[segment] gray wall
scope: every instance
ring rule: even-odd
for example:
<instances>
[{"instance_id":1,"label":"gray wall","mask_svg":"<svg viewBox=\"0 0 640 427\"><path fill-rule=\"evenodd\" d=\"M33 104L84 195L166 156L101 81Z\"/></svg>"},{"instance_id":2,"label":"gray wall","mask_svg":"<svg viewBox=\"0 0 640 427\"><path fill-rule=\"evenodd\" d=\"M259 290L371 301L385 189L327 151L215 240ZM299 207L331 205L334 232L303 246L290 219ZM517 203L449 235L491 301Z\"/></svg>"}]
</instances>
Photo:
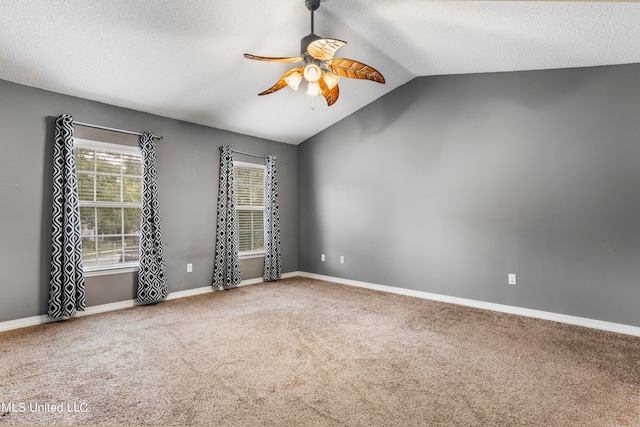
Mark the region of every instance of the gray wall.
<instances>
[{"instance_id":1,"label":"gray wall","mask_svg":"<svg viewBox=\"0 0 640 427\"><path fill-rule=\"evenodd\" d=\"M284 272L298 270L297 177L297 147L183 122L19 85L0 80L0 234L0 321L12 320L46 313L51 245L51 195L53 119L48 117L63 113L71 114L76 121L135 131L151 130L165 138L157 143L157 153L163 238L165 245L165 256L170 292L210 286L213 269L219 160L219 146L228 144L237 149L261 155L274 154L277 158ZM87 278L87 303L92 305L131 299L135 294L135 274L115 275ZM260 276L259 259L242 261L243 280ZM257 162L254 158L238 155L238 160ZM193 263L193 273L186 273L186 263Z\"/></svg>"},{"instance_id":2,"label":"gray wall","mask_svg":"<svg viewBox=\"0 0 640 427\"><path fill-rule=\"evenodd\" d=\"M170 292L209 286L212 272L219 145L226 144L257 154L274 153L278 158L284 272L300 270L394 286L640 326L640 65L477 75L427 77L414 80L297 147L254 138L0 81L0 322L46 313L50 250L52 115L70 113L76 120L135 131L149 129L165 137L158 144L160 199ZM87 298L90 306L134 297L135 274L87 278ZM259 276L259 260L248 260L242 264L245 279ZM518 286L506 284L506 273L518 273ZM185 272L188 261L194 264L194 273ZM320 253L327 253L327 262L320 262Z\"/></svg>"},{"instance_id":3,"label":"gray wall","mask_svg":"<svg viewBox=\"0 0 640 427\"><path fill-rule=\"evenodd\" d=\"M298 150L299 254L299 270L398 287L640 326L640 64L593 68L417 78L300 145ZM507 273L518 273L518 285L507 285ZM327 254L327 262L320 262L320 253ZM339 255L345 255L345 264L339 264Z\"/></svg>"}]
</instances>

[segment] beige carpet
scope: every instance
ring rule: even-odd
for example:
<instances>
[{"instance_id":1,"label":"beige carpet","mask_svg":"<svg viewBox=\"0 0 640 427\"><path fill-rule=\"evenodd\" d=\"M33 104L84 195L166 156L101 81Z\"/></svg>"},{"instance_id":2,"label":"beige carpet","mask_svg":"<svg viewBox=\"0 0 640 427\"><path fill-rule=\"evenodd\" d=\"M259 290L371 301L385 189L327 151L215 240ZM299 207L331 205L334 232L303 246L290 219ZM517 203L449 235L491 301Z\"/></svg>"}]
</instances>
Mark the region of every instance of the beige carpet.
<instances>
[{"instance_id":1,"label":"beige carpet","mask_svg":"<svg viewBox=\"0 0 640 427\"><path fill-rule=\"evenodd\" d=\"M198 296L0 333L0 424L57 424L273 426L640 426L640 338L306 279L297 278Z\"/></svg>"}]
</instances>

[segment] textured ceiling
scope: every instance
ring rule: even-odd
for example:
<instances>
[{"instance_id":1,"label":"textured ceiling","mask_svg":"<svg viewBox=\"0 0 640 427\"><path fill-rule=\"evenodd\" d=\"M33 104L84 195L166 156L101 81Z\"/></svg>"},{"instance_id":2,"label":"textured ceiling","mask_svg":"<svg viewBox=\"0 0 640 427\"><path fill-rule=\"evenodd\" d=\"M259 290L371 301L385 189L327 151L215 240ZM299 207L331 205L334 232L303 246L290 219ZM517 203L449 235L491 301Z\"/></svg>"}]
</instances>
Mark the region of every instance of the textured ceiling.
<instances>
[{"instance_id":1,"label":"textured ceiling","mask_svg":"<svg viewBox=\"0 0 640 427\"><path fill-rule=\"evenodd\" d=\"M341 79L339 101L329 108L321 96L313 100L302 91L287 89L260 98L255 95L273 85L292 65L246 60L242 53L270 56L298 56L299 40L310 32L310 14L301 0L0 0L0 79L281 142L298 144L416 76L577 67L640 62L640 2L580 2L369 0L323 0L315 16L315 34L348 41L335 55L358 60L377 68L386 78L386 85L360 80Z\"/></svg>"}]
</instances>

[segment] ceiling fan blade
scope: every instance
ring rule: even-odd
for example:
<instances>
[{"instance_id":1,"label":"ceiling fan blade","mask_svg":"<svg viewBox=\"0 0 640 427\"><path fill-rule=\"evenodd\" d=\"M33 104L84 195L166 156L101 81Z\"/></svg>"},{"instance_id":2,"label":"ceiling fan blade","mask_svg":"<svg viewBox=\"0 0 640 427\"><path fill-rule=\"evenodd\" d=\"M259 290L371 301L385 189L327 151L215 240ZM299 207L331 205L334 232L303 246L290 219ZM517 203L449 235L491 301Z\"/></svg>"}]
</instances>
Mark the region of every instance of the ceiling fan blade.
<instances>
[{"instance_id":1,"label":"ceiling fan blade","mask_svg":"<svg viewBox=\"0 0 640 427\"><path fill-rule=\"evenodd\" d=\"M367 65L350 59L342 58L336 58L328 61L327 64L335 74L344 77L356 79L365 79L384 84L385 80L381 73Z\"/></svg>"},{"instance_id":2,"label":"ceiling fan blade","mask_svg":"<svg viewBox=\"0 0 640 427\"><path fill-rule=\"evenodd\" d=\"M323 38L314 41L307 46L307 52L313 57L320 60L327 60L332 59L336 51L341 47L348 44L344 41L333 39L329 39Z\"/></svg>"},{"instance_id":3,"label":"ceiling fan blade","mask_svg":"<svg viewBox=\"0 0 640 427\"><path fill-rule=\"evenodd\" d=\"M303 59L301 56L297 57L267 57L259 56L248 54L244 54L244 57L248 59L264 61L273 62L278 62L293 63L303 61Z\"/></svg>"},{"instance_id":4,"label":"ceiling fan blade","mask_svg":"<svg viewBox=\"0 0 640 427\"><path fill-rule=\"evenodd\" d=\"M290 70L282 76L282 77L275 85L268 89L258 94L260 96L271 94L287 86L287 82L285 80L288 76L296 72L302 73L303 69L302 67L298 67Z\"/></svg>"},{"instance_id":5,"label":"ceiling fan blade","mask_svg":"<svg viewBox=\"0 0 640 427\"><path fill-rule=\"evenodd\" d=\"M319 81L320 88L322 94L326 100L328 105L329 106L333 105L337 100L339 95L339 88L337 83L331 90L328 86L322 77Z\"/></svg>"}]
</instances>

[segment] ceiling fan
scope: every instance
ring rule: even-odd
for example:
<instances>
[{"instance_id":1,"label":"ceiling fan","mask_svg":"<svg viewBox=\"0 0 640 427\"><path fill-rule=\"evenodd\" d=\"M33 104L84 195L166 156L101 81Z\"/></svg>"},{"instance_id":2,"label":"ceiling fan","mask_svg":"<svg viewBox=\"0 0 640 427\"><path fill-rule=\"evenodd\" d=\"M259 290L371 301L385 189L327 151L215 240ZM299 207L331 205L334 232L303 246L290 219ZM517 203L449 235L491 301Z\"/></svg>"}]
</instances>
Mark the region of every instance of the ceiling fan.
<instances>
[{"instance_id":1,"label":"ceiling fan","mask_svg":"<svg viewBox=\"0 0 640 427\"><path fill-rule=\"evenodd\" d=\"M385 80L381 73L369 66L354 60L343 58L334 58L335 51L347 43L344 41L320 37L314 34L314 11L319 8L320 0L305 0L305 4L311 13L311 33L305 37L301 39L301 52L299 57L265 57L248 54L244 54L245 58L262 61L292 63L303 63L298 67L294 68L285 73L279 81L272 87L258 94L259 96L271 94L287 86L297 90L303 78L308 82L307 94L313 96L322 94L330 107L337 101L339 94L338 82L341 77L370 80L384 85Z\"/></svg>"}]
</instances>

